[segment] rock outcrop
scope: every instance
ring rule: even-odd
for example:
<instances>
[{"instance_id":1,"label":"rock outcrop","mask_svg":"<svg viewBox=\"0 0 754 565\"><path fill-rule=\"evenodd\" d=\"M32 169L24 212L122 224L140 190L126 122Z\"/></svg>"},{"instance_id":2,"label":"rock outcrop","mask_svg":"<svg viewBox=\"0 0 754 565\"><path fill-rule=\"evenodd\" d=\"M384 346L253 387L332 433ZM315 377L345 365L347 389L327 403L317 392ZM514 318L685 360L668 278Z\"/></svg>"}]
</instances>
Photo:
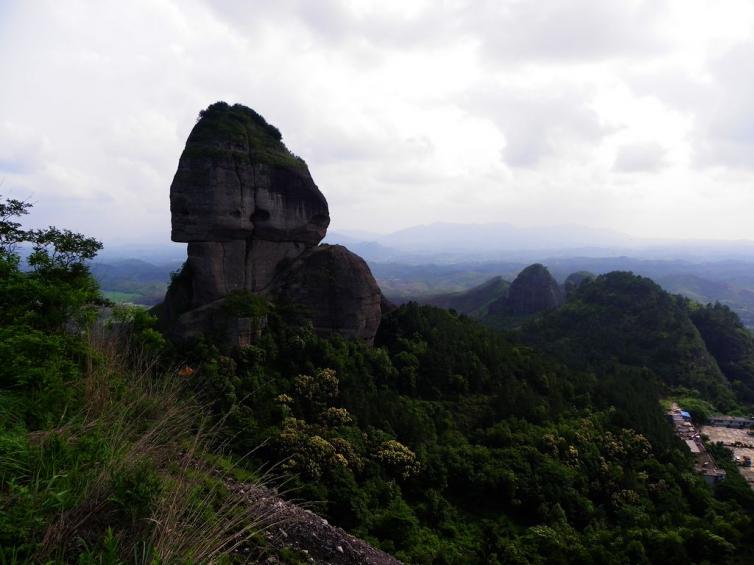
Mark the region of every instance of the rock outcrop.
<instances>
[{"instance_id":1,"label":"rock outcrop","mask_svg":"<svg viewBox=\"0 0 754 565\"><path fill-rule=\"evenodd\" d=\"M563 294L559 286L546 267L540 264L534 264L522 270L510 286L507 296L501 298L490 306L489 310L490 314L504 314L516 316L525 316L534 314L559 307L564 301Z\"/></svg>"},{"instance_id":2,"label":"rock outcrop","mask_svg":"<svg viewBox=\"0 0 754 565\"><path fill-rule=\"evenodd\" d=\"M236 320L223 303L228 294L243 292L299 303L309 312L315 329L322 334L337 333L371 342L379 325L381 293L367 265L362 259L340 246L317 246L325 235L330 220L327 201L314 182L304 161L290 152L284 145L279 131L253 110L237 104L232 106L219 102L204 110L189 136L170 190L173 241L188 243L188 258L181 273L172 282L160 311L162 326L175 340L190 338L210 332L224 334L232 343L246 322Z\"/></svg>"},{"instance_id":3,"label":"rock outcrop","mask_svg":"<svg viewBox=\"0 0 754 565\"><path fill-rule=\"evenodd\" d=\"M275 286L276 293L281 299L301 305L309 313L316 331L321 334L339 333L350 338L358 338L375 335L381 319L381 293L365 261L341 245L322 245L302 255L294 261L287 273Z\"/></svg>"}]
</instances>

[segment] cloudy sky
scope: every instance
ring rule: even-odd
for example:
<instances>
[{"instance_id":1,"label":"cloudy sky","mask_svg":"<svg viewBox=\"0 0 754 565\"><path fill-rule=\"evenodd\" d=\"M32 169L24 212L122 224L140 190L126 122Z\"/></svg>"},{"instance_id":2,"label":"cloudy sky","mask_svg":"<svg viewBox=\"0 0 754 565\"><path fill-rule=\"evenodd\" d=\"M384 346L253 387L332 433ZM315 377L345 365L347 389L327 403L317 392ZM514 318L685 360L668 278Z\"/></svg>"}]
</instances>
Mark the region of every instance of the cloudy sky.
<instances>
[{"instance_id":1,"label":"cloudy sky","mask_svg":"<svg viewBox=\"0 0 754 565\"><path fill-rule=\"evenodd\" d=\"M510 0L96 0L0 0L0 193L35 201L35 222L70 227L112 243L169 239L169 187L183 145L200 109L218 99L252 106L280 129L288 146L308 162L313 177L330 202L333 229L385 232L429 222L508 222L521 225L574 224L614 229L638 236L754 239L754 6L750 0Z\"/></svg>"}]
</instances>

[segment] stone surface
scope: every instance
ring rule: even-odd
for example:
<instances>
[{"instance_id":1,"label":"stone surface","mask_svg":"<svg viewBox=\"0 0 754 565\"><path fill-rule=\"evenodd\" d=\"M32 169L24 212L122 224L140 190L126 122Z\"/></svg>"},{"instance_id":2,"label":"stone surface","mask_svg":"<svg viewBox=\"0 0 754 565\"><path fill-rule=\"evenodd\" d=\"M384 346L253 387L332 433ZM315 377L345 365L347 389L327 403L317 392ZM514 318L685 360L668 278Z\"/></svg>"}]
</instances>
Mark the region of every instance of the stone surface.
<instances>
[{"instance_id":1,"label":"stone surface","mask_svg":"<svg viewBox=\"0 0 754 565\"><path fill-rule=\"evenodd\" d=\"M534 263L522 271L511 284L507 296L501 298L489 306L489 313L494 314L505 314L517 316L529 315L556 308L564 302L563 293L555 280L544 265Z\"/></svg>"},{"instance_id":2,"label":"stone surface","mask_svg":"<svg viewBox=\"0 0 754 565\"><path fill-rule=\"evenodd\" d=\"M219 102L205 110L189 136L171 187L172 241L192 242L245 240L251 237L279 242L296 242L313 247L324 237L329 221L329 212L326 200L313 181L304 161L290 153L282 143L279 131L252 110L239 105L231 106Z\"/></svg>"},{"instance_id":3,"label":"stone surface","mask_svg":"<svg viewBox=\"0 0 754 565\"><path fill-rule=\"evenodd\" d=\"M164 303L158 309L162 329L175 340L188 339L211 333L232 340L239 327L223 306L223 298L235 291L245 291L301 303L311 314L315 329L321 334L336 333L371 342L379 324L381 306L388 308L367 265L362 259L339 246L317 246L325 235L329 222L328 204L312 179L305 162L291 153L282 142L280 132L250 108L217 102L203 112L189 136L170 190L172 240L188 243L187 260L180 274L169 287Z\"/></svg>"},{"instance_id":4,"label":"stone surface","mask_svg":"<svg viewBox=\"0 0 754 565\"><path fill-rule=\"evenodd\" d=\"M277 297L283 300L301 305L308 311L316 331L321 334L338 333L347 337L372 342L380 322L383 303L381 292L365 261L341 245L322 245L309 251L294 261L286 275L280 279L274 292Z\"/></svg>"},{"instance_id":5,"label":"stone surface","mask_svg":"<svg viewBox=\"0 0 754 565\"><path fill-rule=\"evenodd\" d=\"M194 279L194 306L208 303L235 289L262 291L270 284L280 262L318 244L324 236L329 222L329 212L326 200L313 181L304 161L290 153L281 141L280 132L252 110L239 105L216 103L205 110L189 136L170 190L173 241L189 242L188 253Z\"/></svg>"}]
</instances>

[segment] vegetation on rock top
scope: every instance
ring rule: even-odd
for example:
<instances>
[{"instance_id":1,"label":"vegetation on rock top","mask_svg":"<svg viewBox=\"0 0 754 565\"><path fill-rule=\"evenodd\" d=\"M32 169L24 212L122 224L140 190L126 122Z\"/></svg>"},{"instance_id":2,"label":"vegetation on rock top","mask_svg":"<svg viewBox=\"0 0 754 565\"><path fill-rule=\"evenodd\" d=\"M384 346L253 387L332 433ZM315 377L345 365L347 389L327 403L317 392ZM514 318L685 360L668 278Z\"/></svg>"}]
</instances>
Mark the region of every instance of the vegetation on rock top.
<instances>
[{"instance_id":1,"label":"vegetation on rock top","mask_svg":"<svg viewBox=\"0 0 754 565\"><path fill-rule=\"evenodd\" d=\"M299 157L290 152L282 141L282 135L276 127L268 123L263 117L253 110L240 104L230 105L224 102L216 102L200 113L196 123L188 139L184 155L193 158L219 158L239 154L248 156L252 162L301 170L306 170L306 163Z\"/></svg>"}]
</instances>

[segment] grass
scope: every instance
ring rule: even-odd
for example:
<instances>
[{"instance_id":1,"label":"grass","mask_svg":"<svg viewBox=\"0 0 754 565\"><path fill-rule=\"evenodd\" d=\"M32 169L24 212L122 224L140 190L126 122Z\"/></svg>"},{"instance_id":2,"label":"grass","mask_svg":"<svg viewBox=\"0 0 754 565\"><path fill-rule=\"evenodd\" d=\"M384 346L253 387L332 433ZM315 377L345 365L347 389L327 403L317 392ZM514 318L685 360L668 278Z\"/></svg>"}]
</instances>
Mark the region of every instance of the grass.
<instances>
[{"instance_id":1,"label":"grass","mask_svg":"<svg viewBox=\"0 0 754 565\"><path fill-rule=\"evenodd\" d=\"M141 298L142 294L138 293L127 292L117 291L103 291L102 293L107 299L112 301L116 303L136 303Z\"/></svg>"},{"instance_id":2,"label":"grass","mask_svg":"<svg viewBox=\"0 0 754 565\"><path fill-rule=\"evenodd\" d=\"M217 425L210 426L202 406L193 401L185 382L173 372L160 373L154 359L137 353L102 329L89 336L90 357L81 381L69 383L82 400L53 426L29 432L14 416L14 409L23 399L3 391L0 399L0 496L0 563L42 562L47 563L116 563L124 561L143 563L197 562L212 563L227 560L243 546L247 552L259 549L260 532L281 520L273 506L249 495L249 485L265 483L269 476L243 474L245 479L257 479L242 489L228 487L227 477L235 463L222 455L222 446L216 445Z\"/></svg>"}]
</instances>

